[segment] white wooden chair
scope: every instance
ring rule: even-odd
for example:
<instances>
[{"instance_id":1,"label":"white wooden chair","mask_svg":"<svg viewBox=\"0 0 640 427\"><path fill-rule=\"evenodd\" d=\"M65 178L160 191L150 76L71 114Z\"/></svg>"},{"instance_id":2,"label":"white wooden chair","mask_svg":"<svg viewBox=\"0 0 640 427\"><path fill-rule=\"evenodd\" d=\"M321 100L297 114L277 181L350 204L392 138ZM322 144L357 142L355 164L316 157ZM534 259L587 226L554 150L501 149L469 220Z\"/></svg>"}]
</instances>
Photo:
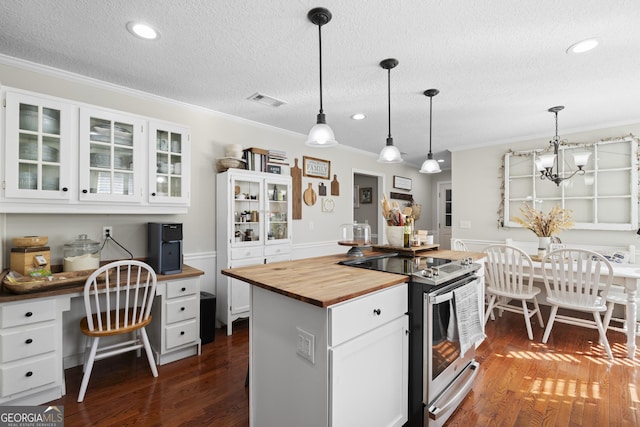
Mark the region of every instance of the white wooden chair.
<instances>
[{"instance_id":1,"label":"white wooden chair","mask_svg":"<svg viewBox=\"0 0 640 427\"><path fill-rule=\"evenodd\" d=\"M492 317L493 309L503 310L523 314L529 339L533 341L533 334L530 319L536 314L542 328L544 324L536 297L542 291L533 285L533 266L531 258L521 249L509 245L498 244L489 246L483 251L487 254L485 275L486 283L486 291L490 298L484 319L485 323ZM510 304L510 300L520 300L521 306ZM533 303L533 310L528 306L528 302Z\"/></svg>"},{"instance_id":2,"label":"white wooden chair","mask_svg":"<svg viewBox=\"0 0 640 427\"><path fill-rule=\"evenodd\" d=\"M460 239L453 238L451 242L451 246L452 250L461 251L468 251L468 249L465 243Z\"/></svg>"},{"instance_id":3,"label":"white wooden chair","mask_svg":"<svg viewBox=\"0 0 640 427\"><path fill-rule=\"evenodd\" d=\"M598 329L600 336L600 341L604 346L609 358L614 359L606 335L601 316L607 310L606 299L613 280L613 270L609 261L603 256L593 251L582 249L560 249L551 252L542 260L544 281L547 293L547 301L552 307L551 312L543 338L542 342L546 344L554 322L558 322ZM594 321L570 314L575 311L593 314ZM567 309L567 314L557 315L559 308Z\"/></svg>"},{"instance_id":4,"label":"white wooden chair","mask_svg":"<svg viewBox=\"0 0 640 427\"><path fill-rule=\"evenodd\" d=\"M153 376L157 378L158 374L145 326L151 322L151 311L157 284L156 274L150 266L140 261L128 260L112 262L101 267L91 274L85 283L84 296L86 315L80 322L80 330L92 344L85 349L85 363L83 367L84 373L78 397L78 403L83 401L93 367L95 361L123 353L144 348ZM120 334L131 334L126 342L120 341L99 347L100 339Z\"/></svg>"},{"instance_id":5,"label":"white wooden chair","mask_svg":"<svg viewBox=\"0 0 640 427\"><path fill-rule=\"evenodd\" d=\"M609 329L624 333L626 334L628 326L635 329L635 335L640 337L640 296L636 297L637 311L634 318L629 321L626 317L626 313L627 295L623 286L612 285L606 297L607 309L603 322L603 325L605 330ZM619 318L613 317L615 304L622 305L625 312L625 318ZM612 326L610 323L612 320L622 326Z\"/></svg>"}]
</instances>

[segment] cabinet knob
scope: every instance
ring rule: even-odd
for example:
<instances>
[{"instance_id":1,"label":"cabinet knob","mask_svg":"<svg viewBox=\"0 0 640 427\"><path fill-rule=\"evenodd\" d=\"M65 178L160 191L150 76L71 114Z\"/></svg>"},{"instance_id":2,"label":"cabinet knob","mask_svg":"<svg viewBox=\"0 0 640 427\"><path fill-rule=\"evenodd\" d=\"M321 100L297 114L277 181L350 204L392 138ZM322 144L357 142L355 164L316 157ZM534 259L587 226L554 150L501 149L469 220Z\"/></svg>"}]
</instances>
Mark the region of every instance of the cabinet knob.
<instances>
[{"instance_id":1,"label":"cabinet knob","mask_svg":"<svg viewBox=\"0 0 640 427\"><path fill-rule=\"evenodd\" d=\"M63 187L62 190L63 192L67 192L68 190L68 188L67 187Z\"/></svg>"},{"instance_id":2,"label":"cabinet knob","mask_svg":"<svg viewBox=\"0 0 640 427\"><path fill-rule=\"evenodd\" d=\"M180 334L182 336L186 333L183 331L181 331Z\"/></svg>"},{"instance_id":3,"label":"cabinet knob","mask_svg":"<svg viewBox=\"0 0 640 427\"><path fill-rule=\"evenodd\" d=\"M181 289L182 292L186 291L186 289L187 288L183 287Z\"/></svg>"},{"instance_id":4,"label":"cabinet knob","mask_svg":"<svg viewBox=\"0 0 640 427\"><path fill-rule=\"evenodd\" d=\"M180 311L185 311L185 307L181 307Z\"/></svg>"},{"instance_id":5,"label":"cabinet knob","mask_svg":"<svg viewBox=\"0 0 640 427\"><path fill-rule=\"evenodd\" d=\"M29 311L30 312L26 312L25 315L26 317L30 317L34 314L33 313Z\"/></svg>"},{"instance_id":6,"label":"cabinet knob","mask_svg":"<svg viewBox=\"0 0 640 427\"><path fill-rule=\"evenodd\" d=\"M375 309L374 308L373 313L378 316L381 315L381 311L378 307L377 309Z\"/></svg>"},{"instance_id":7,"label":"cabinet knob","mask_svg":"<svg viewBox=\"0 0 640 427\"><path fill-rule=\"evenodd\" d=\"M87 194L88 192L88 190L84 189L82 191L83 194Z\"/></svg>"},{"instance_id":8,"label":"cabinet knob","mask_svg":"<svg viewBox=\"0 0 640 427\"><path fill-rule=\"evenodd\" d=\"M156 195L156 193L154 192L150 194L155 197Z\"/></svg>"},{"instance_id":9,"label":"cabinet knob","mask_svg":"<svg viewBox=\"0 0 640 427\"><path fill-rule=\"evenodd\" d=\"M29 338L25 341L26 344L30 344L34 341L30 338Z\"/></svg>"},{"instance_id":10,"label":"cabinet knob","mask_svg":"<svg viewBox=\"0 0 640 427\"><path fill-rule=\"evenodd\" d=\"M33 374L33 372L31 371L27 371L29 372L26 372L25 376L27 377L31 377Z\"/></svg>"}]
</instances>

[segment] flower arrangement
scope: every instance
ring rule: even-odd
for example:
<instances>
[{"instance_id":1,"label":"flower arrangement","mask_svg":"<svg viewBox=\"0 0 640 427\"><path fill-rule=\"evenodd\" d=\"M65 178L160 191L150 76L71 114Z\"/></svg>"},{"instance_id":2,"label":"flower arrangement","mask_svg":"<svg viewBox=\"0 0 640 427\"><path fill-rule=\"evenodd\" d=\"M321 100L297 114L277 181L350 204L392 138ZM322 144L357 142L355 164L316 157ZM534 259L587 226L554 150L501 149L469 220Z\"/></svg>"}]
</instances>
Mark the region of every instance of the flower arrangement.
<instances>
[{"instance_id":1,"label":"flower arrangement","mask_svg":"<svg viewBox=\"0 0 640 427\"><path fill-rule=\"evenodd\" d=\"M526 203L519 209L523 217L513 217L512 220L535 233L539 237L550 237L557 234L563 230L571 228L575 223L571 220L572 210L562 209L556 205L546 214L543 212L535 209Z\"/></svg>"}]
</instances>

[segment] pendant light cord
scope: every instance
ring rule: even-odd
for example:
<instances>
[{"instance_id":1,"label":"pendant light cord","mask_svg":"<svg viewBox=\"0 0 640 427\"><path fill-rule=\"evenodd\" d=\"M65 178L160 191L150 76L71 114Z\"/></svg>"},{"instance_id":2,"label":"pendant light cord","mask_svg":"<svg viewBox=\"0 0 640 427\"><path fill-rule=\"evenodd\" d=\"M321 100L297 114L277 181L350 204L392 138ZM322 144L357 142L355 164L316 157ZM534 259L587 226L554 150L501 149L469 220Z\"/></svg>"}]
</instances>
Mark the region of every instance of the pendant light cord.
<instances>
[{"instance_id":1,"label":"pendant light cord","mask_svg":"<svg viewBox=\"0 0 640 427\"><path fill-rule=\"evenodd\" d=\"M430 96L430 120L429 139L429 154L432 154L432 104L433 96Z\"/></svg>"},{"instance_id":2,"label":"pendant light cord","mask_svg":"<svg viewBox=\"0 0 640 427\"><path fill-rule=\"evenodd\" d=\"M319 72L320 94L320 108L319 113L323 114L323 101L322 80L323 82L322 75L322 49L321 30L322 24L318 25L319 35Z\"/></svg>"},{"instance_id":3,"label":"pendant light cord","mask_svg":"<svg viewBox=\"0 0 640 427\"><path fill-rule=\"evenodd\" d=\"M390 100L390 74L391 68L389 68L388 71L388 138L391 138L391 116L390 109L391 111Z\"/></svg>"}]
</instances>

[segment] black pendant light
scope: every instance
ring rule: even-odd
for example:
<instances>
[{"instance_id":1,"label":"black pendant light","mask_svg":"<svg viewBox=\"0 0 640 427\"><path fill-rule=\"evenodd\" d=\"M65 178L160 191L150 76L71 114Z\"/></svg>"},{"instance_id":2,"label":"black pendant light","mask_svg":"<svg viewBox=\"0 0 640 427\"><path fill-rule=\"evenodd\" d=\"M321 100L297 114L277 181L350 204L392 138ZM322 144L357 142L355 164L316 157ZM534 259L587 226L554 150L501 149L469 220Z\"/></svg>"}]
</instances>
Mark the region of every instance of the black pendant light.
<instances>
[{"instance_id":1,"label":"black pendant light","mask_svg":"<svg viewBox=\"0 0 640 427\"><path fill-rule=\"evenodd\" d=\"M584 167L588 162L591 153L587 151L573 151L574 163L578 169L563 175L560 170L559 155L560 138L558 135L558 112L563 110L565 106L555 106L547 110L555 114L555 135L549 143L555 148L553 154L547 154L539 155L535 162L537 167L541 174L540 179L548 179L553 182L558 186L565 180L569 179L577 174L585 175ZM554 165L556 168L554 172Z\"/></svg>"},{"instance_id":2,"label":"black pendant light","mask_svg":"<svg viewBox=\"0 0 640 427\"><path fill-rule=\"evenodd\" d=\"M328 9L320 7L308 11L307 18L314 24L318 26L319 36L319 43L320 97L320 109L317 118L317 122L310 131L306 143L308 146L317 147L331 147L338 144L332 130L326 123L326 118L323 110L322 85L322 46L321 27L331 21L332 15Z\"/></svg>"},{"instance_id":3,"label":"black pendant light","mask_svg":"<svg viewBox=\"0 0 640 427\"><path fill-rule=\"evenodd\" d=\"M377 162L386 163L398 163L403 161L400 151L393 144L393 139L391 135L391 113L390 90L390 73L391 69L396 67L399 63L397 59L389 58L380 62L380 66L388 71L388 136L386 140L386 146L381 151Z\"/></svg>"},{"instance_id":4,"label":"black pendant light","mask_svg":"<svg viewBox=\"0 0 640 427\"><path fill-rule=\"evenodd\" d=\"M429 89L424 92L425 96L429 97L430 101L430 116L429 139L429 151L426 159L423 163L419 172L422 173L437 173L442 172L438 163L433 157L431 145L432 133L432 103L433 97L439 93L439 90L435 89Z\"/></svg>"}]
</instances>

